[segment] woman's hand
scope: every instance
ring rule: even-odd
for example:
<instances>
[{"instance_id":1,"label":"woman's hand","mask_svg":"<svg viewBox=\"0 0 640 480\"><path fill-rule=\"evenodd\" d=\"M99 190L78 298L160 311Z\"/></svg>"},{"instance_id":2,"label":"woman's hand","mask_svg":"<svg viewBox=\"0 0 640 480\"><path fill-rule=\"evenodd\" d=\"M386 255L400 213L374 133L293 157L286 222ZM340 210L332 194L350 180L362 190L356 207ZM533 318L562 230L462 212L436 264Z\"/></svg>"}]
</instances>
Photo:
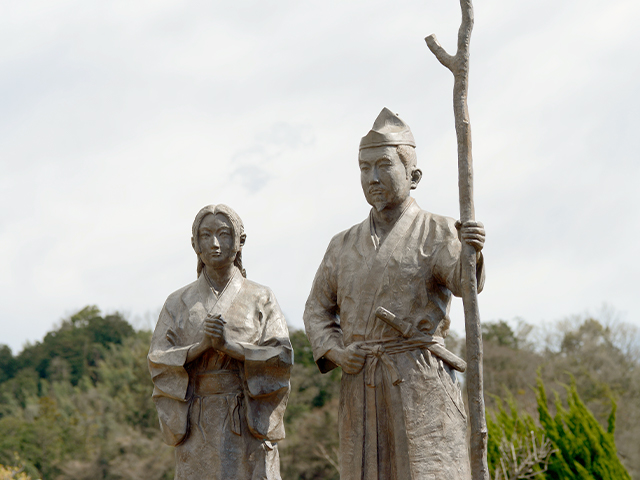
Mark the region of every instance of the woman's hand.
<instances>
[{"instance_id":1,"label":"woman's hand","mask_svg":"<svg viewBox=\"0 0 640 480\"><path fill-rule=\"evenodd\" d=\"M226 323L224 319L219 315L209 316L205 319L204 328L205 335L209 340L212 348L221 351L223 351L226 341L224 327Z\"/></svg>"},{"instance_id":2,"label":"woman's hand","mask_svg":"<svg viewBox=\"0 0 640 480\"><path fill-rule=\"evenodd\" d=\"M243 361L244 359L244 350L242 346L236 342L227 338L225 332L226 321L219 315L209 316L205 319L204 327L205 337L210 343L211 347L230 356L231 357Z\"/></svg>"}]
</instances>

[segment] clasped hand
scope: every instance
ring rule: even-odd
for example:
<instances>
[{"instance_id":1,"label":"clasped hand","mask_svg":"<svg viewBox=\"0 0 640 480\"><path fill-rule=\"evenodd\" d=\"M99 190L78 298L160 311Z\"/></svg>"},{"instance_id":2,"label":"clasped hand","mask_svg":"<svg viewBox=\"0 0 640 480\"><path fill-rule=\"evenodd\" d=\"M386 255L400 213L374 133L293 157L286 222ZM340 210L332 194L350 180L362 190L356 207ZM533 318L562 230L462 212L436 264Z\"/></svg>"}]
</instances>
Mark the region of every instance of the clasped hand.
<instances>
[{"instance_id":1,"label":"clasped hand","mask_svg":"<svg viewBox=\"0 0 640 480\"><path fill-rule=\"evenodd\" d=\"M205 319L204 328L205 338L209 340L212 348L221 351L224 349L226 343L224 327L226 322L219 314L214 316L209 316Z\"/></svg>"},{"instance_id":2,"label":"clasped hand","mask_svg":"<svg viewBox=\"0 0 640 480\"><path fill-rule=\"evenodd\" d=\"M365 362L366 354L357 344L352 344L343 349L341 348L337 348L333 349L328 352L328 358L335 363L340 366L345 373L353 375L358 374L363 368Z\"/></svg>"},{"instance_id":3,"label":"clasped hand","mask_svg":"<svg viewBox=\"0 0 640 480\"><path fill-rule=\"evenodd\" d=\"M481 222L469 221L462 223L457 220L455 225L458 232L459 239L470 245L478 252L482 251L485 241L485 231L484 226Z\"/></svg>"}]
</instances>

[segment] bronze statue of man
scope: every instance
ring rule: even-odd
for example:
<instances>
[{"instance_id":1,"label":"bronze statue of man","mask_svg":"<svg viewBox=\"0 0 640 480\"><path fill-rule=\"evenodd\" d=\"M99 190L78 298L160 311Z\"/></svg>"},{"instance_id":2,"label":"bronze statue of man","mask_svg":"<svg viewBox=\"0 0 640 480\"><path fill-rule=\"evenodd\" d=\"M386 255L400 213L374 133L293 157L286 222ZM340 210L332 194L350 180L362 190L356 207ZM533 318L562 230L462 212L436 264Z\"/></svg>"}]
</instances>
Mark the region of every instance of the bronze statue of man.
<instances>
[{"instance_id":1,"label":"bronze statue of man","mask_svg":"<svg viewBox=\"0 0 640 480\"><path fill-rule=\"evenodd\" d=\"M341 480L399 479L469 480L470 472L466 438L467 422L460 387L453 369L456 357L443 346L451 323L448 314L452 295L461 296L461 240L471 245L477 250L477 288L482 289L484 278L482 250L486 236L482 224L470 221L462 225L452 219L421 210L409 194L422 179L422 172L417 168L414 139L409 127L396 115L384 107L370 131L360 142L359 160L362 187L367 201L372 207L368 219L333 237L318 270L305 308L304 321L318 367L324 373L340 365L342 373L339 419ZM391 313L397 323L383 321L380 306Z\"/></svg>"}]
</instances>

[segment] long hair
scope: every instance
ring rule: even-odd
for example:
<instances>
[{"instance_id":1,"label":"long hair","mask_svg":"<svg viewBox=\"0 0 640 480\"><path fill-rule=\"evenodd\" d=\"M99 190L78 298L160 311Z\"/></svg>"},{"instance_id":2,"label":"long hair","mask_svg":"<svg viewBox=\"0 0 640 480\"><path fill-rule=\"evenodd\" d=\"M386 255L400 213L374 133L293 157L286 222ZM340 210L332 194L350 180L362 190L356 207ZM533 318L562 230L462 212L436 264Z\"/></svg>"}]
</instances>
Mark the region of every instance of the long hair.
<instances>
[{"instance_id":1,"label":"long hair","mask_svg":"<svg viewBox=\"0 0 640 480\"><path fill-rule=\"evenodd\" d=\"M246 237L242 221L238 214L231 208L223 204L217 205L209 205L202 208L195 217L192 227L192 244L197 256L197 278L201 275L204 265L200 257L201 250L199 245L198 230L205 216L209 214L215 214L219 213L223 215L228 219L232 226L235 242L235 246L238 251L235 259L234 264L246 279L246 272L242 264L242 259L240 242L242 237Z\"/></svg>"}]
</instances>

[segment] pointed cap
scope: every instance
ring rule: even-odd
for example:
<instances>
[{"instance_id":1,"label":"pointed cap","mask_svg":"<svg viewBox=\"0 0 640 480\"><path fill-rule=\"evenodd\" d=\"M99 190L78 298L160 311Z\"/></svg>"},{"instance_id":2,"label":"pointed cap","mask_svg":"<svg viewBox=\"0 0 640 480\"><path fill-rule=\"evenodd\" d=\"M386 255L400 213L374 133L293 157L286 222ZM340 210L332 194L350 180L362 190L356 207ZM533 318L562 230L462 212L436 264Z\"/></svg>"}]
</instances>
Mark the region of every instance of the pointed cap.
<instances>
[{"instance_id":1,"label":"pointed cap","mask_svg":"<svg viewBox=\"0 0 640 480\"><path fill-rule=\"evenodd\" d=\"M415 147L415 140L408 126L398 115L394 113L385 106L376 119L371 130L361 140L360 145L360 149L370 148L389 145L390 146L407 145Z\"/></svg>"}]
</instances>

